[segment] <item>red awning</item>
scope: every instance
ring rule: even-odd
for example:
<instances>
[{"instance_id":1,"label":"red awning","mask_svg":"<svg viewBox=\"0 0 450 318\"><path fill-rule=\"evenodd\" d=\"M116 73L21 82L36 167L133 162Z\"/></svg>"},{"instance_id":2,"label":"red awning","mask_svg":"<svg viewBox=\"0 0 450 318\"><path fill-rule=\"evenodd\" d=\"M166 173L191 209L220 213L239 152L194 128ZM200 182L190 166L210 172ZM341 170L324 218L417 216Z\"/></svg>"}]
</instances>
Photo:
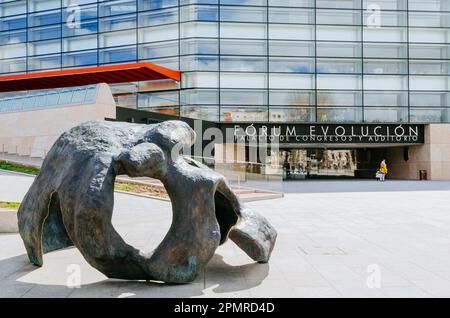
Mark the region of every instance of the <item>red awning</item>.
<instances>
[{"instance_id":1,"label":"red awning","mask_svg":"<svg viewBox=\"0 0 450 318\"><path fill-rule=\"evenodd\" d=\"M100 83L107 83L109 84L116 83L171 79L177 81L181 81L181 72L173 70L149 63L145 62L135 63L95 67L85 68L70 69L32 73L0 76L0 92L58 88L66 87L81 86Z\"/></svg>"}]
</instances>

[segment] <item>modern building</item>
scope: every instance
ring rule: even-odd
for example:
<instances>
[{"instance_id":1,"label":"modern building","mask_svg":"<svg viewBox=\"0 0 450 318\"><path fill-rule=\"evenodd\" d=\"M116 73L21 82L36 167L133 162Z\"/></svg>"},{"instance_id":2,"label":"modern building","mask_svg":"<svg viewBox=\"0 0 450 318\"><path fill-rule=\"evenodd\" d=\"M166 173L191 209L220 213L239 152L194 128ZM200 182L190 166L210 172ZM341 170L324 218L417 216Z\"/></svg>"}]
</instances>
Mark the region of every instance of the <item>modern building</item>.
<instances>
[{"instance_id":1,"label":"modern building","mask_svg":"<svg viewBox=\"0 0 450 318\"><path fill-rule=\"evenodd\" d=\"M429 179L450 179L450 1L442 0L127 0L103 1L81 0L40 0L14 1L0 0L0 90L5 98L19 93L10 91L94 84L80 79L41 86L26 80L21 87L10 83L24 74L59 71L146 62L171 70L180 71L180 81L174 75L155 79L113 75L108 82L117 107L145 111L150 118L154 113L205 120L223 127L238 125L242 127L263 125L271 131L280 127L286 135L301 131L304 138L285 139L280 151L270 153L273 163L284 165L289 177L316 176L372 176L379 160L385 157L390 164L392 177L418 179L420 170L427 170ZM242 152L238 157L248 160ZM39 83L45 82L40 76Z\"/></svg>"}]
</instances>

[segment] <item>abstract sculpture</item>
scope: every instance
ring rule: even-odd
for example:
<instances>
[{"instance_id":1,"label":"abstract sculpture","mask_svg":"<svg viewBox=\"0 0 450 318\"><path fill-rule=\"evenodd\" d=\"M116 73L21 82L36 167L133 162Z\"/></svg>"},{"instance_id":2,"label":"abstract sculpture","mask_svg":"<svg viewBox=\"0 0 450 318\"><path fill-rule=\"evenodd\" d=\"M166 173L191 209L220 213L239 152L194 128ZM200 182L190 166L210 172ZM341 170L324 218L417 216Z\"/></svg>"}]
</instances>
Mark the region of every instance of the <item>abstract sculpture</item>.
<instances>
[{"instance_id":1,"label":"abstract sculpture","mask_svg":"<svg viewBox=\"0 0 450 318\"><path fill-rule=\"evenodd\" d=\"M41 170L25 197L18 213L20 233L25 245L30 261L37 266L43 266L43 253L75 245L90 264L110 278L162 281L168 283L184 283L192 281L210 260L218 246L230 238L254 260L260 262L267 262L274 246L277 233L264 217L243 208L223 177L205 166L182 155L180 149L194 145L195 133L185 122L169 121L153 125L144 125L94 121L81 124L62 134L53 146L45 159ZM171 227L163 240L153 253L147 255L127 244L114 229L111 222L114 202L114 181L118 174L125 174L132 177L142 176L156 178L162 181L172 202L173 215Z\"/></svg>"}]
</instances>

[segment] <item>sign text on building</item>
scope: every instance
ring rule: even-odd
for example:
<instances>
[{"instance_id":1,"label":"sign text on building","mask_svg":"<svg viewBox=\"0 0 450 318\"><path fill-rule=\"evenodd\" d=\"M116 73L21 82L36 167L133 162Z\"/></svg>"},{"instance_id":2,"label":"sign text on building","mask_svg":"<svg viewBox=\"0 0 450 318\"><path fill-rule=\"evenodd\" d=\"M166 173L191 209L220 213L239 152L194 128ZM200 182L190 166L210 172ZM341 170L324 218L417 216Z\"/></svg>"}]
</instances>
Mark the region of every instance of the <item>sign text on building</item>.
<instances>
[{"instance_id":1,"label":"sign text on building","mask_svg":"<svg viewBox=\"0 0 450 318\"><path fill-rule=\"evenodd\" d=\"M232 128L235 142L244 143L270 143L270 142L307 144L312 143L337 143L341 144L350 143L383 143L406 144L419 144L424 143L424 125L416 124L313 124L280 124L246 123L236 123L232 124L221 124L223 132Z\"/></svg>"}]
</instances>

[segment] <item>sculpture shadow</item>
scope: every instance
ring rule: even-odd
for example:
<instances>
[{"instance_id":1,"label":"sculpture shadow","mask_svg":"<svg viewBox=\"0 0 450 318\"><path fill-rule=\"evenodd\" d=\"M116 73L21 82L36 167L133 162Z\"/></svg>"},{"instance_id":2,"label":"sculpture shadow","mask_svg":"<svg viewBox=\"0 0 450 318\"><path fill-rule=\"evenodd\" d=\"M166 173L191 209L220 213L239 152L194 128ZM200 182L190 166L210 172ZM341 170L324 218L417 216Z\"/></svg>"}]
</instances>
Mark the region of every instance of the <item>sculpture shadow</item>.
<instances>
[{"instance_id":1,"label":"sculpture shadow","mask_svg":"<svg viewBox=\"0 0 450 318\"><path fill-rule=\"evenodd\" d=\"M30 263L26 254L23 254L9 258L0 261L0 298L35 297L68 297L111 298L126 297L149 298L180 298L206 295L213 298L214 294L230 293L248 290L261 284L268 275L269 271L269 264L250 263L244 265L234 266L226 263L221 255L215 254L208 265L194 282L186 284L169 284L154 282L110 279L88 284L82 284L80 288L69 288L63 284L49 285L37 282L35 283L19 281L23 277L39 268ZM212 293L205 293L205 289L211 289Z\"/></svg>"}]
</instances>

